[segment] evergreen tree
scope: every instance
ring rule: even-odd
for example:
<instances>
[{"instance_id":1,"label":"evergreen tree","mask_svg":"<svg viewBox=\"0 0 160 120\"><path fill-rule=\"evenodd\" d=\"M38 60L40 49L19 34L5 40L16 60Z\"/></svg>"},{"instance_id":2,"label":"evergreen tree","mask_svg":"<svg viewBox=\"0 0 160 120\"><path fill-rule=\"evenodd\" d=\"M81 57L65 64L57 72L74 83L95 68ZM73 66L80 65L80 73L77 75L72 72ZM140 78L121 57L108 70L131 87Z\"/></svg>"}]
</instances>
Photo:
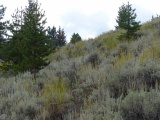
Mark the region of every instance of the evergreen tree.
<instances>
[{"instance_id":1,"label":"evergreen tree","mask_svg":"<svg viewBox=\"0 0 160 120\"><path fill-rule=\"evenodd\" d=\"M77 42L82 40L79 34L77 33L75 34L74 32L71 38L71 41L70 42L74 44Z\"/></svg>"},{"instance_id":2,"label":"evergreen tree","mask_svg":"<svg viewBox=\"0 0 160 120\"><path fill-rule=\"evenodd\" d=\"M21 60L22 59L21 48L22 45L20 43L22 39L22 35L23 35L21 28L22 24L22 15L23 11L18 9L17 10L16 8L15 13L12 14L12 22L8 28L8 30L13 34L9 35L8 41L3 45L3 49L0 51L1 53L1 57L2 55L3 60L1 68L3 70L6 72L10 70L12 70L16 71L16 64L18 64Z\"/></svg>"},{"instance_id":3,"label":"evergreen tree","mask_svg":"<svg viewBox=\"0 0 160 120\"><path fill-rule=\"evenodd\" d=\"M118 17L117 17L116 21L118 24L118 26L116 26L117 29L122 28L120 29L125 29L126 31L127 32L119 37L124 37L128 39L129 39L136 36L136 31L140 29L140 22L136 22L135 20L137 16L135 12L136 9L132 9L132 7L129 3L129 1L127 5L123 4L119 9L118 13Z\"/></svg>"},{"instance_id":4,"label":"evergreen tree","mask_svg":"<svg viewBox=\"0 0 160 120\"><path fill-rule=\"evenodd\" d=\"M7 26L9 22L10 21L3 21L3 16L4 18L6 8L2 5L0 5L0 59L3 60L2 54L3 52L3 48L7 40Z\"/></svg>"},{"instance_id":5,"label":"evergreen tree","mask_svg":"<svg viewBox=\"0 0 160 120\"><path fill-rule=\"evenodd\" d=\"M61 47L65 45L66 45L66 38L64 30L59 27L59 28L56 32L56 27L53 26L51 30L50 26L48 29L48 35L52 41L53 45L56 47Z\"/></svg>"},{"instance_id":6,"label":"evergreen tree","mask_svg":"<svg viewBox=\"0 0 160 120\"><path fill-rule=\"evenodd\" d=\"M11 70L16 74L20 72L30 71L36 78L36 73L41 69L48 65L49 61L44 58L49 55L53 50L51 43L51 41L47 35L46 34L47 29L44 28L45 22L46 24L46 19L42 19L44 18L44 13L40 8L39 4L30 0L29 1L29 6L27 6L24 10L18 11L20 10L17 10L15 15L11 16L13 17L13 23L11 24L9 29L12 34L10 41L8 43L5 48L7 50L5 54L2 55L6 58L5 59L3 63L2 69L6 71Z\"/></svg>"},{"instance_id":7,"label":"evergreen tree","mask_svg":"<svg viewBox=\"0 0 160 120\"><path fill-rule=\"evenodd\" d=\"M53 26L52 28L48 27L48 32L47 30L49 38L52 40L52 43L55 47L56 45L56 36L57 34L56 27Z\"/></svg>"},{"instance_id":8,"label":"evergreen tree","mask_svg":"<svg viewBox=\"0 0 160 120\"><path fill-rule=\"evenodd\" d=\"M8 22L9 21L4 21L6 22L2 21L5 13L6 8L2 5L0 7L0 48L1 48L3 43L7 40L5 38L7 35L6 31L7 33L6 26Z\"/></svg>"},{"instance_id":9,"label":"evergreen tree","mask_svg":"<svg viewBox=\"0 0 160 120\"><path fill-rule=\"evenodd\" d=\"M66 38L65 33L63 28L62 30L60 26L58 30L57 31L56 40L57 42L56 41L57 44L55 45L60 47L66 45Z\"/></svg>"}]
</instances>

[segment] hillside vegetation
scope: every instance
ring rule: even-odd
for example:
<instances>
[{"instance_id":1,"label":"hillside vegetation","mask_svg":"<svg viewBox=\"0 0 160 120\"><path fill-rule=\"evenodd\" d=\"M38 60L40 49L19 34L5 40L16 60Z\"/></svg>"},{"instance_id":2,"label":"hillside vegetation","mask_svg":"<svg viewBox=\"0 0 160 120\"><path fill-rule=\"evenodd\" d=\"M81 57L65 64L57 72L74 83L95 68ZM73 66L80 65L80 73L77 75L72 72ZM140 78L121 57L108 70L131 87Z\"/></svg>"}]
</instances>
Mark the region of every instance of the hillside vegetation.
<instances>
[{"instance_id":1,"label":"hillside vegetation","mask_svg":"<svg viewBox=\"0 0 160 120\"><path fill-rule=\"evenodd\" d=\"M120 41L117 38L122 31L111 31L100 35L94 39L92 39L85 41L81 41L74 44L69 44L57 50L56 53L52 54L48 57L52 62L45 68L39 72L36 81L29 72L15 76L16 77L9 76L0 78L0 120L156 120L160 119L160 86L159 88L160 80L160 19L156 18L142 25L140 30L138 31L139 37L130 42Z\"/></svg>"}]
</instances>

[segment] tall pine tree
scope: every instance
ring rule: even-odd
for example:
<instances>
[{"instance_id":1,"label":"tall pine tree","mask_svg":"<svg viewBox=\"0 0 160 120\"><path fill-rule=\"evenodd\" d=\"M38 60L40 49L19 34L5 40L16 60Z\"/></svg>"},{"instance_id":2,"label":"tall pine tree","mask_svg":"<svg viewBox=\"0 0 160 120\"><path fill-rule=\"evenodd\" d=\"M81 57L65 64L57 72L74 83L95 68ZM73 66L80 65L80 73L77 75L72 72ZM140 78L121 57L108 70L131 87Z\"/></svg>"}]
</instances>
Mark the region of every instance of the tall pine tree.
<instances>
[{"instance_id":1,"label":"tall pine tree","mask_svg":"<svg viewBox=\"0 0 160 120\"><path fill-rule=\"evenodd\" d=\"M11 70L16 74L20 72L30 71L36 78L36 73L41 69L48 65L49 61L45 58L52 52L53 52L53 48L51 44L51 40L49 38L46 34L47 28L46 30L44 26L46 22L46 19L43 19L45 15L44 14L40 8L40 5L36 2L29 0L29 5L24 9L20 11L16 11L15 15L11 16L13 17L13 22L10 26L10 29L9 29L12 34L11 38L7 45L6 45L5 49L8 50L4 56L5 58L2 68L5 70Z\"/></svg>"},{"instance_id":2,"label":"tall pine tree","mask_svg":"<svg viewBox=\"0 0 160 120\"><path fill-rule=\"evenodd\" d=\"M115 27L118 29L120 28L126 30L126 31L127 32L119 37L124 37L128 39L129 40L131 38L136 36L137 29L138 31L140 28L140 22L136 22L135 20L137 16L135 12L136 9L132 9L132 5L128 3L127 5L123 4L119 9L118 13L118 17L117 17L116 21L118 24L119 25Z\"/></svg>"}]
</instances>

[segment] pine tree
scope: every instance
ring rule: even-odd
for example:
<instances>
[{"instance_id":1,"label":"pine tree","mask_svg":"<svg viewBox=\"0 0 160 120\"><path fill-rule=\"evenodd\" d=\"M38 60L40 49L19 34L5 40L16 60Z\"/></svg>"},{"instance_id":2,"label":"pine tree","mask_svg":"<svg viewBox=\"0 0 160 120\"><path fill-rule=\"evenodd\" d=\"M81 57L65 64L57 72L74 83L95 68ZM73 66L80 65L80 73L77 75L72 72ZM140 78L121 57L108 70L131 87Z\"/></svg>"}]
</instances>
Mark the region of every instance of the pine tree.
<instances>
[{"instance_id":1,"label":"pine tree","mask_svg":"<svg viewBox=\"0 0 160 120\"><path fill-rule=\"evenodd\" d=\"M51 30L50 26L48 29L48 35L52 41L53 45L56 47L61 47L65 45L66 45L66 38L65 33L63 28L62 30L60 26L59 28L56 32L56 27L53 26Z\"/></svg>"},{"instance_id":2,"label":"pine tree","mask_svg":"<svg viewBox=\"0 0 160 120\"><path fill-rule=\"evenodd\" d=\"M21 62L22 56L20 48L21 45L19 43L21 42L19 42L22 38L21 27L22 23L21 19L22 21L22 12L24 11L17 9L15 11L15 14L12 14L12 24L9 25L8 29L12 35L7 35L9 36L8 38L8 42L7 40L6 44L3 44L3 48L0 52L3 59L3 60L2 64L1 69L6 72L10 70L13 70L13 65L14 67L14 72L16 68L15 64L19 63L20 60Z\"/></svg>"},{"instance_id":3,"label":"pine tree","mask_svg":"<svg viewBox=\"0 0 160 120\"><path fill-rule=\"evenodd\" d=\"M58 44L56 45L60 47L65 45L66 43L66 38L65 33L63 28L62 30L60 26L59 29L57 31L56 39L57 43Z\"/></svg>"},{"instance_id":4,"label":"pine tree","mask_svg":"<svg viewBox=\"0 0 160 120\"><path fill-rule=\"evenodd\" d=\"M57 34L56 27L53 26L52 28L50 27L48 27L48 32L47 30L49 38L52 40L52 43L55 47L56 45L56 36Z\"/></svg>"},{"instance_id":5,"label":"pine tree","mask_svg":"<svg viewBox=\"0 0 160 120\"><path fill-rule=\"evenodd\" d=\"M3 55L3 48L7 40L7 26L9 22L10 21L4 21L3 18L4 17L6 8L2 5L0 7L0 59L3 60L2 53Z\"/></svg>"},{"instance_id":6,"label":"pine tree","mask_svg":"<svg viewBox=\"0 0 160 120\"><path fill-rule=\"evenodd\" d=\"M77 42L82 40L79 34L77 33L73 33L72 38L71 36L71 41L70 42L74 44Z\"/></svg>"},{"instance_id":7,"label":"pine tree","mask_svg":"<svg viewBox=\"0 0 160 120\"><path fill-rule=\"evenodd\" d=\"M12 35L10 40L5 48L7 50L8 50L4 56L5 58L2 68L5 70L11 70L16 74L20 72L30 71L36 78L36 73L41 69L48 65L50 63L49 62L45 57L49 55L53 50L51 43L51 41L47 35L46 34L47 28L46 30L44 26L46 22L46 19L42 19L44 18L44 11L43 13L41 9L40 11L40 5L36 2L34 2L30 0L29 2L29 6L28 6L24 9L20 11L17 10L16 14L12 16L13 18L13 22L10 26L9 30L11 31Z\"/></svg>"},{"instance_id":8,"label":"pine tree","mask_svg":"<svg viewBox=\"0 0 160 120\"><path fill-rule=\"evenodd\" d=\"M118 28L126 30L126 33L121 35L120 37L124 37L128 39L129 40L131 38L136 36L136 32L140 29L140 22L136 22L135 20L137 16L135 12L136 9L132 9L132 5L129 4L129 1L127 5L123 4L119 9L118 13L118 17L117 17L116 21L118 24L119 25L115 27L118 29L120 29Z\"/></svg>"},{"instance_id":9,"label":"pine tree","mask_svg":"<svg viewBox=\"0 0 160 120\"><path fill-rule=\"evenodd\" d=\"M7 35L6 31L7 32L6 26L9 21L2 21L5 13L6 8L2 5L0 7L0 48L1 48L3 43L7 40L5 38Z\"/></svg>"}]
</instances>

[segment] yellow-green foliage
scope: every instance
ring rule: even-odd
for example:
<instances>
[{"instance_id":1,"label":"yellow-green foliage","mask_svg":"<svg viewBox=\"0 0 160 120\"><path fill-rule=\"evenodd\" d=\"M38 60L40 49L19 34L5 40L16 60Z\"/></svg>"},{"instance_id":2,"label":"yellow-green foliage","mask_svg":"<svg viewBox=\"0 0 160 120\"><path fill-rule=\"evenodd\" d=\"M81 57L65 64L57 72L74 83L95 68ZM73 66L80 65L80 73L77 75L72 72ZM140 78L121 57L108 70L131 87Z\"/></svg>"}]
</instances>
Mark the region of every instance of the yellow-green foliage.
<instances>
[{"instance_id":1,"label":"yellow-green foliage","mask_svg":"<svg viewBox=\"0 0 160 120\"><path fill-rule=\"evenodd\" d=\"M145 62L150 59L152 59L156 60L160 58L160 53L159 48L160 42L155 40L154 42L153 40L151 47L148 47L144 49L140 55L139 60L140 64L144 63Z\"/></svg>"},{"instance_id":2,"label":"yellow-green foliage","mask_svg":"<svg viewBox=\"0 0 160 120\"><path fill-rule=\"evenodd\" d=\"M153 55L154 58L158 58L159 60L160 56L160 50L159 49L160 41L158 40L154 41L153 41L152 47Z\"/></svg>"},{"instance_id":3,"label":"yellow-green foliage","mask_svg":"<svg viewBox=\"0 0 160 120\"><path fill-rule=\"evenodd\" d=\"M54 55L55 55L55 53L51 53L50 55L46 57L47 59L51 61L52 60Z\"/></svg>"},{"instance_id":4,"label":"yellow-green foliage","mask_svg":"<svg viewBox=\"0 0 160 120\"><path fill-rule=\"evenodd\" d=\"M60 111L64 109L66 104L69 100L70 99L66 97L66 95L69 91L69 90L66 85L65 82L56 80L55 79L54 83L45 83L44 88L44 90L41 96L42 96L42 99L45 104L46 107L50 110L60 110Z\"/></svg>"},{"instance_id":5,"label":"yellow-green foliage","mask_svg":"<svg viewBox=\"0 0 160 120\"><path fill-rule=\"evenodd\" d=\"M83 41L79 41L81 42L78 42L75 44L77 49L82 49L83 46L84 48L85 42Z\"/></svg>"},{"instance_id":6,"label":"yellow-green foliage","mask_svg":"<svg viewBox=\"0 0 160 120\"><path fill-rule=\"evenodd\" d=\"M71 50L72 56L72 57L76 57L83 56L85 53L84 47L85 43L84 41L79 41L81 42L77 42L75 45L75 50Z\"/></svg>"},{"instance_id":7,"label":"yellow-green foliage","mask_svg":"<svg viewBox=\"0 0 160 120\"><path fill-rule=\"evenodd\" d=\"M23 88L27 91L29 92L30 90L30 86L32 86L28 83L24 83L26 84L23 84Z\"/></svg>"},{"instance_id":8,"label":"yellow-green foliage","mask_svg":"<svg viewBox=\"0 0 160 120\"><path fill-rule=\"evenodd\" d=\"M118 44L116 39L110 38L111 39L107 39L105 42L107 46L107 49L110 50L115 47L118 45L116 44Z\"/></svg>"},{"instance_id":9,"label":"yellow-green foliage","mask_svg":"<svg viewBox=\"0 0 160 120\"><path fill-rule=\"evenodd\" d=\"M118 42L117 38L120 34L120 31L112 31L107 34L104 34L103 36L103 34L98 37L97 39L101 39L102 40L102 44L105 46L107 46L107 49L110 50L116 47L119 43L119 40Z\"/></svg>"},{"instance_id":10,"label":"yellow-green foliage","mask_svg":"<svg viewBox=\"0 0 160 120\"><path fill-rule=\"evenodd\" d=\"M134 57L134 54L131 52L126 53L122 52L121 52L119 57L115 62L115 67L116 69L120 69L124 67L125 62L126 62Z\"/></svg>"},{"instance_id":11,"label":"yellow-green foliage","mask_svg":"<svg viewBox=\"0 0 160 120\"><path fill-rule=\"evenodd\" d=\"M10 64L2 62L0 62L0 72L6 72L4 71L6 70L2 69L3 65L10 65Z\"/></svg>"},{"instance_id":12,"label":"yellow-green foliage","mask_svg":"<svg viewBox=\"0 0 160 120\"><path fill-rule=\"evenodd\" d=\"M149 35L151 33L152 33L157 29L157 25L159 25L159 23L160 19L158 18L156 18L151 21L149 21L143 24L140 29L137 33L143 35L141 36L146 35L146 36Z\"/></svg>"},{"instance_id":13,"label":"yellow-green foliage","mask_svg":"<svg viewBox=\"0 0 160 120\"><path fill-rule=\"evenodd\" d=\"M48 60L53 61L53 60L61 55L65 54L65 50L64 50L66 46L62 46L64 47L59 48L61 49L57 48L54 53L52 53L48 56L47 57Z\"/></svg>"},{"instance_id":14,"label":"yellow-green foliage","mask_svg":"<svg viewBox=\"0 0 160 120\"><path fill-rule=\"evenodd\" d=\"M146 31L150 30L153 31L151 30L155 30L155 28L152 24L152 22L147 22L141 26L141 31L144 31L148 30Z\"/></svg>"},{"instance_id":15,"label":"yellow-green foliage","mask_svg":"<svg viewBox=\"0 0 160 120\"><path fill-rule=\"evenodd\" d=\"M153 57L153 53L151 49L147 48L141 53L141 54L139 58L139 60L140 64L141 64L148 60L148 59L152 59Z\"/></svg>"},{"instance_id":16,"label":"yellow-green foliage","mask_svg":"<svg viewBox=\"0 0 160 120\"><path fill-rule=\"evenodd\" d=\"M2 62L0 62L0 66L2 66Z\"/></svg>"}]
</instances>

